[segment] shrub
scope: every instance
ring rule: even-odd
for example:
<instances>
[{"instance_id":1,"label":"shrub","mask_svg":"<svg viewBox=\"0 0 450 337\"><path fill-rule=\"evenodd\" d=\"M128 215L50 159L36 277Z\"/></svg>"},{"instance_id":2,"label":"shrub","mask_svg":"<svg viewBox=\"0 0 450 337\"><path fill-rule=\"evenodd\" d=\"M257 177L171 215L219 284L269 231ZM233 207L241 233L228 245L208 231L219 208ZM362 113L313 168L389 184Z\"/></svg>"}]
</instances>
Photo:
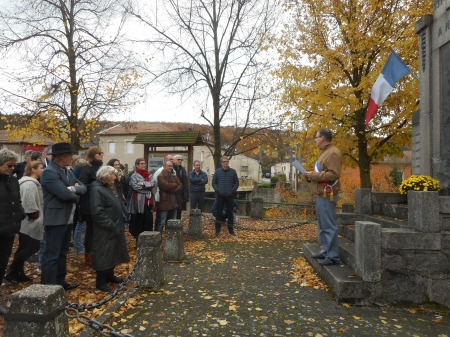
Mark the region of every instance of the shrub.
<instances>
[{"instance_id":1,"label":"shrub","mask_svg":"<svg viewBox=\"0 0 450 337\"><path fill-rule=\"evenodd\" d=\"M440 191L441 189L440 182L437 180L425 175L412 175L411 177L403 181L400 186L399 190L401 194L407 194L407 191L411 190L414 191Z\"/></svg>"},{"instance_id":2,"label":"shrub","mask_svg":"<svg viewBox=\"0 0 450 337\"><path fill-rule=\"evenodd\" d=\"M271 184L276 184L279 180L278 176L277 175L273 175L275 176L272 176L270 180Z\"/></svg>"},{"instance_id":3,"label":"shrub","mask_svg":"<svg viewBox=\"0 0 450 337\"><path fill-rule=\"evenodd\" d=\"M259 183L258 188L273 188L271 187L275 186L270 183L262 183L264 184L260 184Z\"/></svg>"}]
</instances>

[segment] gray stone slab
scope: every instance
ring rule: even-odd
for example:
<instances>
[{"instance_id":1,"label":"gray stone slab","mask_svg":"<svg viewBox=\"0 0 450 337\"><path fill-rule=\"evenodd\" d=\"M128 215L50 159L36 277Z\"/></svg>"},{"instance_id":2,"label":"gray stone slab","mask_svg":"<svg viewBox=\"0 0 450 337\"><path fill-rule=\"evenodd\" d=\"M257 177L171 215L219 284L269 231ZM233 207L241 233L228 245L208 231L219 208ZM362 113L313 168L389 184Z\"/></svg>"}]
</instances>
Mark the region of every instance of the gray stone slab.
<instances>
[{"instance_id":1,"label":"gray stone slab","mask_svg":"<svg viewBox=\"0 0 450 337\"><path fill-rule=\"evenodd\" d=\"M356 254L355 243L345 238L339 238L339 255L341 262L342 263L348 266L352 269L356 271Z\"/></svg>"},{"instance_id":2,"label":"gray stone slab","mask_svg":"<svg viewBox=\"0 0 450 337\"><path fill-rule=\"evenodd\" d=\"M447 231L449 231L450 229L450 216L446 216L442 214L440 214L440 223L442 230Z\"/></svg>"},{"instance_id":3,"label":"gray stone slab","mask_svg":"<svg viewBox=\"0 0 450 337\"><path fill-rule=\"evenodd\" d=\"M413 271L425 276L432 278L440 278L446 275L450 276L450 261L447 255L439 251L435 252L423 251L405 251L402 255L404 256L406 264L406 270Z\"/></svg>"},{"instance_id":4,"label":"gray stone slab","mask_svg":"<svg viewBox=\"0 0 450 337\"><path fill-rule=\"evenodd\" d=\"M145 231L139 235L137 248L138 258L138 267L135 272L134 280L136 285L139 286L148 287L154 289L158 289L161 285L163 281L163 262L161 245L162 243L161 235L159 231Z\"/></svg>"},{"instance_id":5,"label":"gray stone slab","mask_svg":"<svg viewBox=\"0 0 450 337\"><path fill-rule=\"evenodd\" d=\"M383 270L388 270L392 271L401 272L405 270L406 268L406 262L403 256L398 252L383 252L382 257L382 266Z\"/></svg>"},{"instance_id":6,"label":"gray stone slab","mask_svg":"<svg viewBox=\"0 0 450 337\"><path fill-rule=\"evenodd\" d=\"M371 198L372 193L370 188L367 188L363 189L355 189L355 209L356 213L363 214L372 214L372 196Z\"/></svg>"},{"instance_id":7,"label":"gray stone slab","mask_svg":"<svg viewBox=\"0 0 450 337\"><path fill-rule=\"evenodd\" d=\"M416 303L420 303L425 301L427 297L428 283L428 279L419 275L390 271L384 272L385 278L383 281L384 288L384 292L383 296L391 303L405 302L408 301Z\"/></svg>"},{"instance_id":8,"label":"gray stone slab","mask_svg":"<svg viewBox=\"0 0 450 337\"><path fill-rule=\"evenodd\" d=\"M8 314L5 318L4 337L11 337L37 336L41 337L65 337L69 336L69 330L68 319L60 309L67 304L67 300L64 289L58 285L46 285L34 284L26 288L13 293L8 300L9 303ZM28 316L31 322L13 320L12 315L35 315L35 317Z\"/></svg>"},{"instance_id":9,"label":"gray stone slab","mask_svg":"<svg viewBox=\"0 0 450 337\"><path fill-rule=\"evenodd\" d=\"M190 212L189 224L188 229L188 235L195 238L201 238L203 237L202 228L202 219L201 214L202 214L201 210L197 209L192 209Z\"/></svg>"},{"instance_id":10,"label":"gray stone slab","mask_svg":"<svg viewBox=\"0 0 450 337\"><path fill-rule=\"evenodd\" d=\"M339 225L345 225L350 224L354 225L356 221L365 221L366 219L366 215L354 213L336 213L336 224Z\"/></svg>"},{"instance_id":11,"label":"gray stone slab","mask_svg":"<svg viewBox=\"0 0 450 337\"><path fill-rule=\"evenodd\" d=\"M349 240L353 242L355 241L355 229L354 225L347 225L343 226L343 236Z\"/></svg>"},{"instance_id":12,"label":"gray stone slab","mask_svg":"<svg viewBox=\"0 0 450 337\"><path fill-rule=\"evenodd\" d=\"M440 204L439 203L439 192L435 191L421 192L423 191L408 191L408 220L409 228L418 230L423 232L432 233L440 232L439 211Z\"/></svg>"},{"instance_id":13,"label":"gray stone slab","mask_svg":"<svg viewBox=\"0 0 450 337\"><path fill-rule=\"evenodd\" d=\"M381 237L382 249L407 250L421 249L428 250L440 250L442 246L441 245L441 237L440 233L424 233L405 228L381 228Z\"/></svg>"},{"instance_id":14,"label":"gray stone slab","mask_svg":"<svg viewBox=\"0 0 450 337\"><path fill-rule=\"evenodd\" d=\"M164 261L181 261L185 257L184 244L183 228L181 220L168 220L166 230L166 234L164 248Z\"/></svg>"},{"instance_id":15,"label":"gray stone slab","mask_svg":"<svg viewBox=\"0 0 450 337\"><path fill-rule=\"evenodd\" d=\"M376 192L372 192L372 202L378 204L407 204L407 196L399 193L388 193Z\"/></svg>"},{"instance_id":16,"label":"gray stone slab","mask_svg":"<svg viewBox=\"0 0 450 337\"><path fill-rule=\"evenodd\" d=\"M450 277L448 277L444 279L437 279L431 280L430 293L430 300L447 306L450 307Z\"/></svg>"},{"instance_id":17,"label":"gray stone slab","mask_svg":"<svg viewBox=\"0 0 450 337\"><path fill-rule=\"evenodd\" d=\"M365 282L377 282L381 280L381 225L373 222L363 221L357 221L355 224L355 244L357 273Z\"/></svg>"},{"instance_id":18,"label":"gray stone slab","mask_svg":"<svg viewBox=\"0 0 450 337\"><path fill-rule=\"evenodd\" d=\"M450 232L446 231L446 232L441 233L442 241L442 249L446 250L450 250Z\"/></svg>"},{"instance_id":19,"label":"gray stone slab","mask_svg":"<svg viewBox=\"0 0 450 337\"><path fill-rule=\"evenodd\" d=\"M354 213L355 209L355 206L351 203L343 203L341 206L341 213Z\"/></svg>"},{"instance_id":20,"label":"gray stone slab","mask_svg":"<svg viewBox=\"0 0 450 337\"><path fill-rule=\"evenodd\" d=\"M440 196L439 198L440 210L439 208L440 213L450 214L450 196Z\"/></svg>"},{"instance_id":21,"label":"gray stone slab","mask_svg":"<svg viewBox=\"0 0 450 337\"><path fill-rule=\"evenodd\" d=\"M408 207L407 205L399 204L383 204L385 203L381 204L381 212L383 215L397 219L408 220Z\"/></svg>"},{"instance_id":22,"label":"gray stone slab","mask_svg":"<svg viewBox=\"0 0 450 337\"><path fill-rule=\"evenodd\" d=\"M251 204L251 214L252 218L262 219L264 216L263 198L261 197L253 197Z\"/></svg>"}]
</instances>

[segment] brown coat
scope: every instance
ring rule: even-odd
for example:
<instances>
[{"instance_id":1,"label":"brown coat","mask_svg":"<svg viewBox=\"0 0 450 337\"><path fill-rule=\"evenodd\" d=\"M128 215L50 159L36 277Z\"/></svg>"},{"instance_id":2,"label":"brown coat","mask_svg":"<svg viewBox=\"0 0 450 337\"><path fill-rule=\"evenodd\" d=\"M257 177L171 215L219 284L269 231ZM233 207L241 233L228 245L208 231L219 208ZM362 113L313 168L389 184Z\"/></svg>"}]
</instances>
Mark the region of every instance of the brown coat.
<instances>
[{"instance_id":1,"label":"brown coat","mask_svg":"<svg viewBox=\"0 0 450 337\"><path fill-rule=\"evenodd\" d=\"M323 171L319 172L311 172L311 182L310 187L313 197L323 197L324 189L322 182L324 182L332 186L336 180L340 179L340 175L342 163L342 154L334 145L330 143L323 149L321 154L318 160L320 169ZM339 180L333 187L333 192L335 196L340 190L341 185ZM330 190L331 189L327 188L327 196L331 195L330 194Z\"/></svg>"},{"instance_id":2,"label":"brown coat","mask_svg":"<svg viewBox=\"0 0 450 337\"><path fill-rule=\"evenodd\" d=\"M175 198L176 198L179 210L181 207L181 200L179 194L183 191L183 187L178 177L170 173L163 169L163 170L157 177L160 196L160 200L158 208L161 210L170 210L176 208L175 203Z\"/></svg>"}]
</instances>

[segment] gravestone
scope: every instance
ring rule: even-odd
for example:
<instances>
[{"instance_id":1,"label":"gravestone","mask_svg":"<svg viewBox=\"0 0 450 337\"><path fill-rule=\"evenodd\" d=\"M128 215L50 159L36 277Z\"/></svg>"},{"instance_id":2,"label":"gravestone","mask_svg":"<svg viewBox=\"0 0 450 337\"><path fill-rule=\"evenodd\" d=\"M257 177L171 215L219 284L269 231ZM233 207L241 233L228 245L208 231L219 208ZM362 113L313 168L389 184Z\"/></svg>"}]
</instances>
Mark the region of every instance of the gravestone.
<instances>
[{"instance_id":1,"label":"gravestone","mask_svg":"<svg viewBox=\"0 0 450 337\"><path fill-rule=\"evenodd\" d=\"M434 0L434 15L425 15L415 24L415 32L419 35L420 77L420 112L416 112L413 116L413 174L422 174L429 175L439 180L442 188L441 195L450 195L450 71L450 0Z\"/></svg>"}]
</instances>

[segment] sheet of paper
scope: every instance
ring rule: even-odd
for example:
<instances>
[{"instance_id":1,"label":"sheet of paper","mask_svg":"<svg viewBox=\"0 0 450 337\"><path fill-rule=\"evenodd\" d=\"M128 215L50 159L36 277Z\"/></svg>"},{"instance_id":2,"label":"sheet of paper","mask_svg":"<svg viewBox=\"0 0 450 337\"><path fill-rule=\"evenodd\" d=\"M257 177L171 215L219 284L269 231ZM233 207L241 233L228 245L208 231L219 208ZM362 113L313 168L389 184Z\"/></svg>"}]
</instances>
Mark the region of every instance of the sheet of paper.
<instances>
[{"instance_id":1,"label":"sheet of paper","mask_svg":"<svg viewBox=\"0 0 450 337\"><path fill-rule=\"evenodd\" d=\"M297 161L295 161L290 164L295 167L301 174L303 174L307 172L305 168L301 165L301 163L296 160Z\"/></svg>"}]
</instances>

